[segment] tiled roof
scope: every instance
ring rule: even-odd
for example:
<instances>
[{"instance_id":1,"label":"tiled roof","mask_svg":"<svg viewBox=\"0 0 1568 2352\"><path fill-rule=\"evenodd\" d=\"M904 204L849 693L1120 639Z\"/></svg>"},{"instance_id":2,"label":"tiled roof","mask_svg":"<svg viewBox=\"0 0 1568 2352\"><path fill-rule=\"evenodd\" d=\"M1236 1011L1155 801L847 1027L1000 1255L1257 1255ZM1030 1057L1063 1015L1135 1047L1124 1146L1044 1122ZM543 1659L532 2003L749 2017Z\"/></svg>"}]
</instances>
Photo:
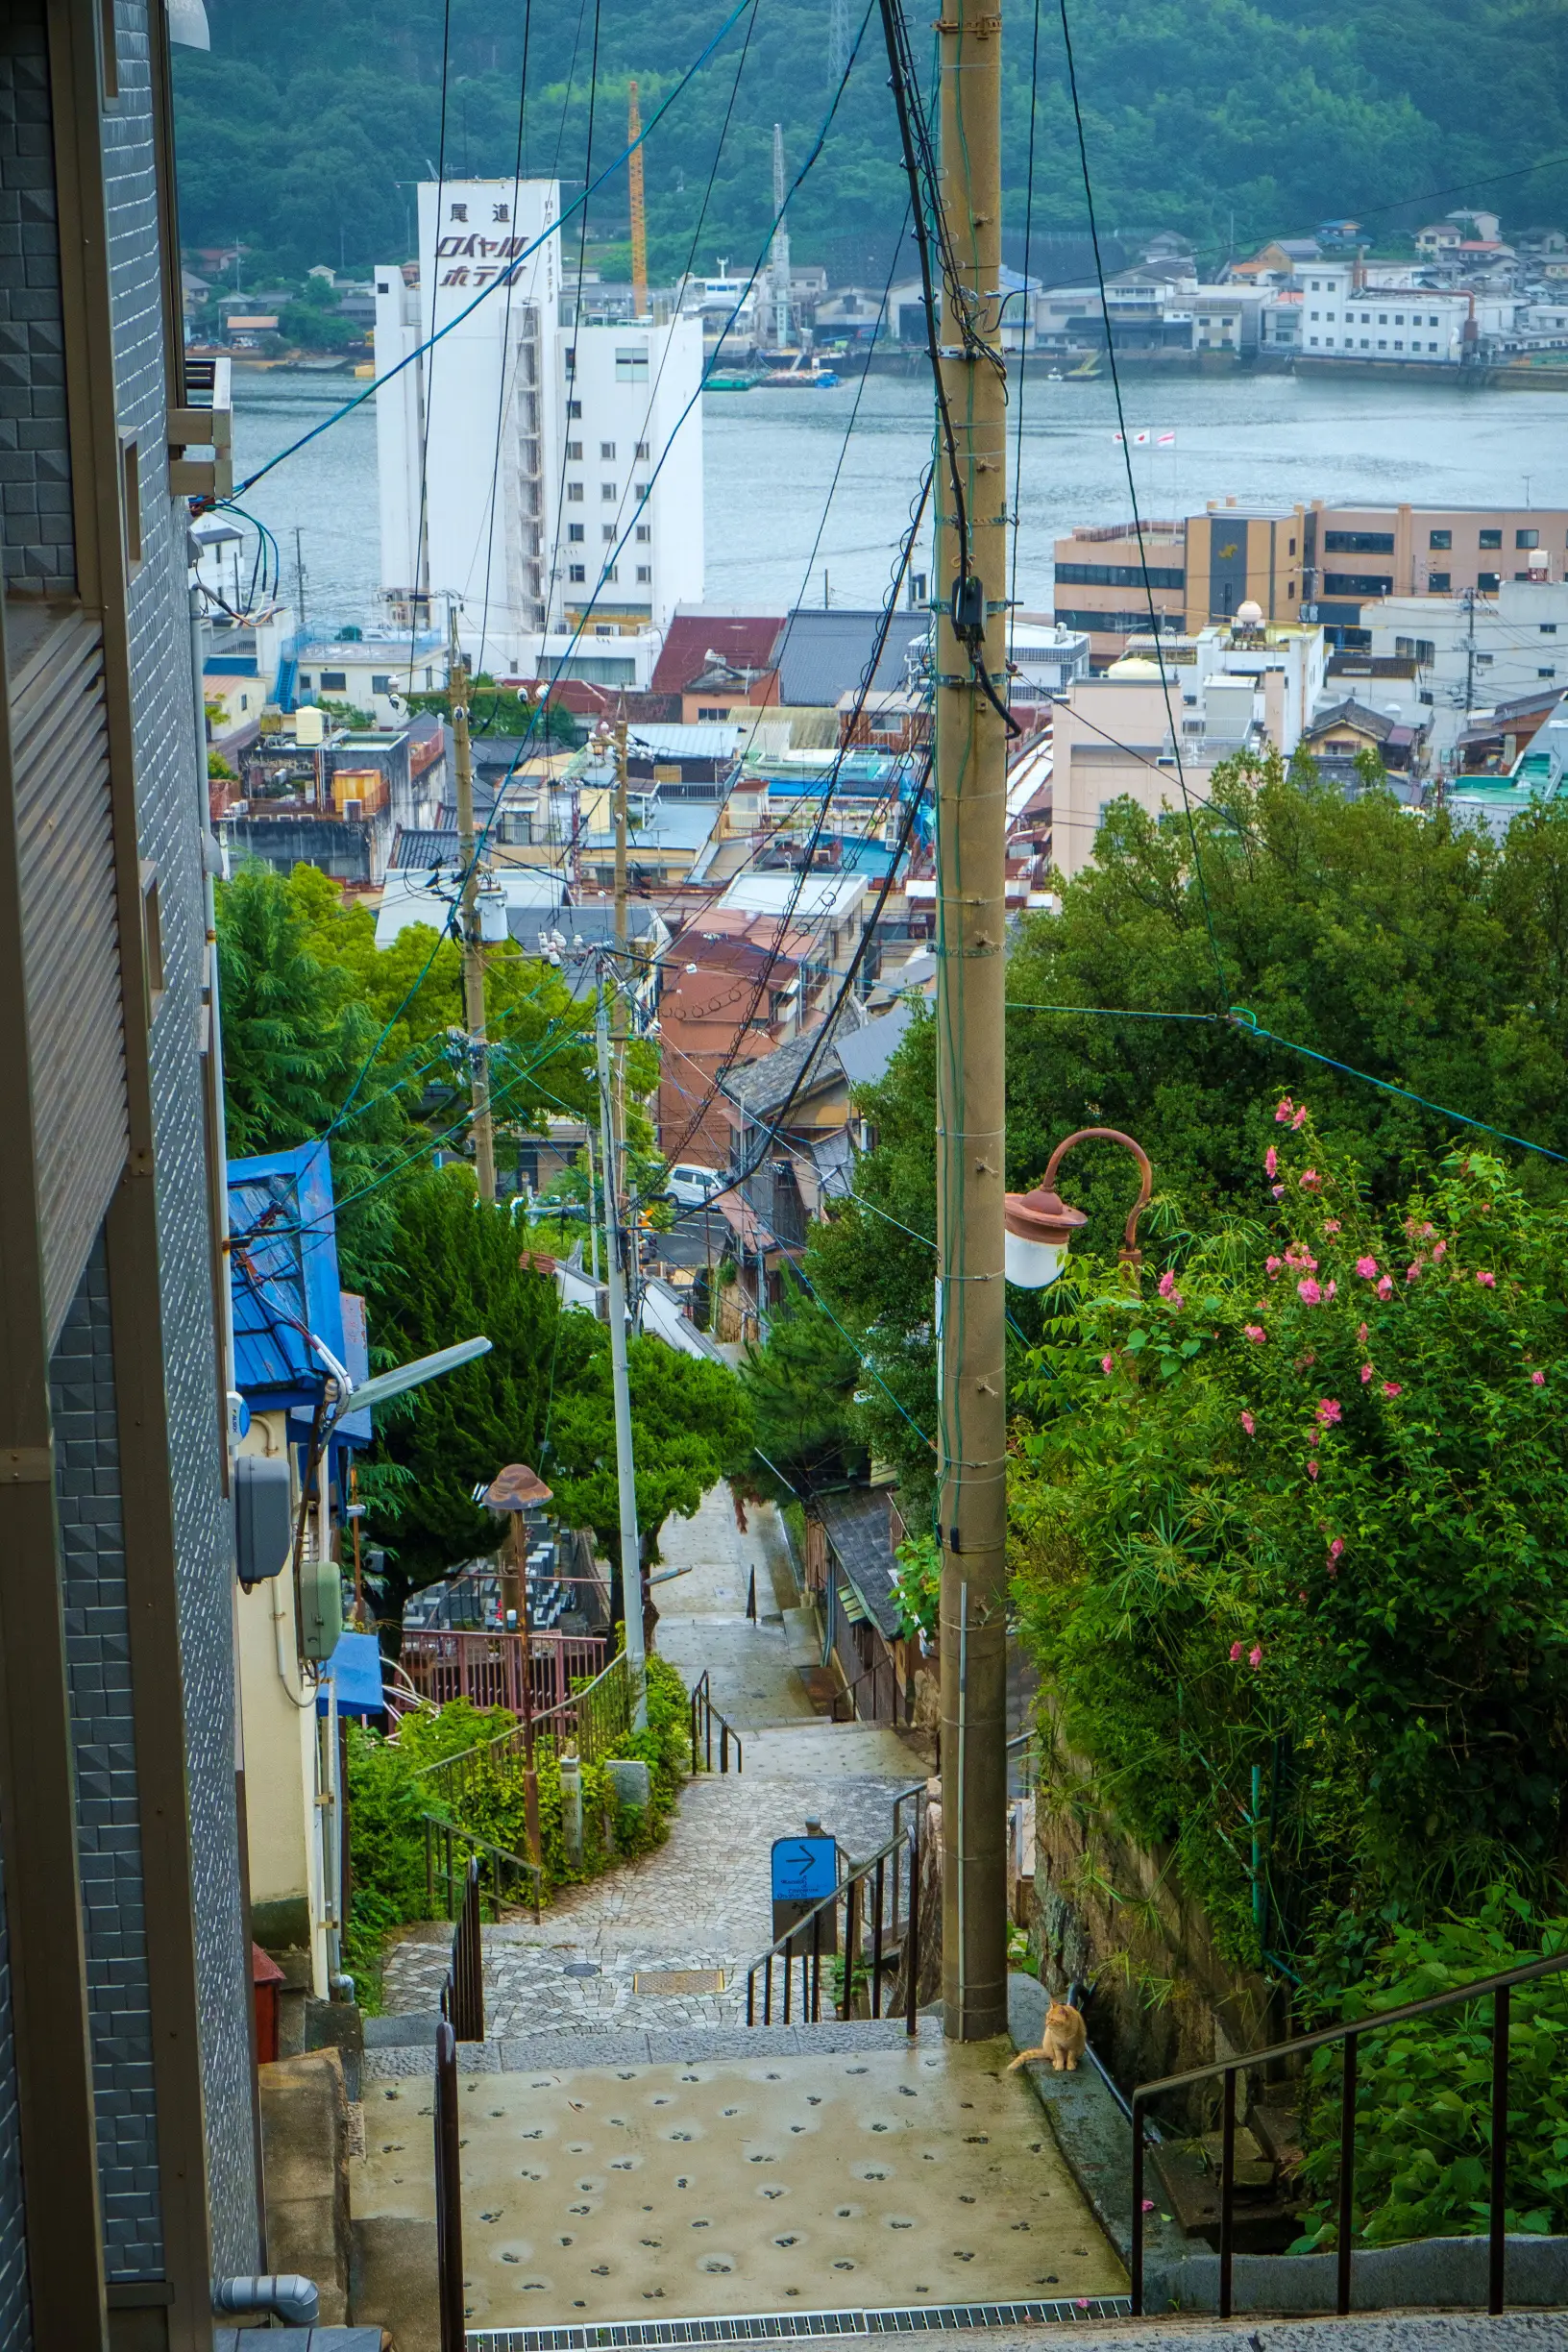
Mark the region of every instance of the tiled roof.
<instances>
[{"instance_id":1,"label":"tiled roof","mask_svg":"<svg viewBox=\"0 0 1568 2352\"><path fill-rule=\"evenodd\" d=\"M876 642L882 617L877 610L798 608L790 614L777 649L781 701L786 704L833 708L844 692L858 688ZM907 649L929 634L931 617L922 611L894 613L871 683L874 688L896 689L905 684Z\"/></svg>"},{"instance_id":2,"label":"tiled roof","mask_svg":"<svg viewBox=\"0 0 1568 2352\"><path fill-rule=\"evenodd\" d=\"M889 1519L889 1497L885 1490L852 1487L818 1496L812 1507L821 1520L837 1566L850 1584L885 1639L892 1640L900 1632L893 1572L895 1564Z\"/></svg>"},{"instance_id":3,"label":"tiled roof","mask_svg":"<svg viewBox=\"0 0 1568 2352\"><path fill-rule=\"evenodd\" d=\"M654 692L682 692L708 668L710 653L754 672L772 667L774 649L783 623L779 616L725 616L717 614L677 612L670 624L650 685Z\"/></svg>"}]
</instances>

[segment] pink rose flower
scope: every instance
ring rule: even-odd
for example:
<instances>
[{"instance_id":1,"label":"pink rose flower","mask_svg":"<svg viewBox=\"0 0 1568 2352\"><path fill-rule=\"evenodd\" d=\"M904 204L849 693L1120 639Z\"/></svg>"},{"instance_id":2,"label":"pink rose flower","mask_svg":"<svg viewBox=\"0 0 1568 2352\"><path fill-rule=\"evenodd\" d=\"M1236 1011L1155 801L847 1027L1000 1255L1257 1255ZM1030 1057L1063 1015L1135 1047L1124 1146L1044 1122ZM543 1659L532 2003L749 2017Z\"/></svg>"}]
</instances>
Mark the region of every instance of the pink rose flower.
<instances>
[{"instance_id":1,"label":"pink rose flower","mask_svg":"<svg viewBox=\"0 0 1568 2352\"><path fill-rule=\"evenodd\" d=\"M1336 1536L1332 1541L1328 1550L1328 1556L1331 1561L1336 1561L1343 1554L1345 1548L1343 1539Z\"/></svg>"},{"instance_id":2,"label":"pink rose flower","mask_svg":"<svg viewBox=\"0 0 1568 2352\"><path fill-rule=\"evenodd\" d=\"M1308 1463L1308 1474L1311 1480L1316 1481L1319 1474L1319 1462L1314 1458Z\"/></svg>"},{"instance_id":3,"label":"pink rose flower","mask_svg":"<svg viewBox=\"0 0 1568 2352\"><path fill-rule=\"evenodd\" d=\"M1314 1425L1308 1433L1307 1441L1311 1447L1315 1447L1319 1444L1322 1433L1320 1429Z\"/></svg>"},{"instance_id":4,"label":"pink rose flower","mask_svg":"<svg viewBox=\"0 0 1568 2352\"><path fill-rule=\"evenodd\" d=\"M1243 1409L1239 1417L1241 1426L1246 1433L1250 1436L1254 1435L1256 1427L1255 1419L1250 1410Z\"/></svg>"},{"instance_id":5,"label":"pink rose flower","mask_svg":"<svg viewBox=\"0 0 1568 2352\"><path fill-rule=\"evenodd\" d=\"M1277 1123L1285 1124L1290 1117L1294 1107L1288 1095L1281 1101L1277 1108L1275 1115Z\"/></svg>"},{"instance_id":6,"label":"pink rose flower","mask_svg":"<svg viewBox=\"0 0 1568 2352\"><path fill-rule=\"evenodd\" d=\"M1261 1666L1263 1653L1261 1645L1255 1645L1248 1654L1248 1663L1255 1670Z\"/></svg>"},{"instance_id":7,"label":"pink rose flower","mask_svg":"<svg viewBox=\"0 0 1568 2352\"><path fill-rule=\"evenodd\" d=\"M1313 1277L1309 1276L1298 1282L1296 1286L1298 1295L1304 1303L1310 1306L1320 1303L1323 1295L1320 1286Z\"/></svg>"},{"instance_id":8,"label":"pink rose flower","mask_svg":"<svg viewBox=\"0 0 1568 2352\"><path fill-rule=\"evenodd\" d=\"M1336 1235L1341 1229L1341 1221L1335 1218L1325 1219L1323 1229L1326 1235Z\"/></svg>"},{"instance_id":9,"label":"pink rose flower","mask_svg":"<svg viewBox=\"0 0 1568 2352\"><path fill-rule=\"evenodd\" d=\"M1336 1295L1336 1281L1331 1278L1326 1286L1325 1297L1331 1300Z\"/></svg>"},{"instance_id":10,"label":"pink rose flower","mask_svg":"<svg viewBox=\"0 0 1568 2352\"><path fill-rule=\"evenodd\" d=\"M1439 1239L1433 1243L1432 1254L1434 1262L1440 1262L1446 1256L1447 1244L1445 1240Z\"/></svg>"},{"instance_id":11,"label":"pink rose flower","mask_svg":"<svg viewBox=\"0 0 1568 2352\"><path fill-rule=\"evenodd\" d=\"M1277 1203L1283 1200L1284 1194L1284 1184L1276 1184L1271 1188L1272 1196Z\"/></svg>"},{"instance_id":12,"label":"pink rose flower","mask_svg":"<svg viewBox=\"0 0 1568 2352\"><path fill-rule=\"evenodd\" d=\"M1368 1326L1363 1322L1358 1328L1357 1337L1359 1344L1364 1347L1367 1343L1368 1334Z\"/></svg>"},{"instance_id":13,"label":"pink rose flower","mask_svg":"<svg viewBox=\"0 0 1568 2352\"><path fill-rule=\"evenodd\" d=\"M1402 1393L1402 1384L1397 1383L1385 1382L1382 1385L1382 1392L1385 1397L1392 1398Z\"/></svg>"},{"instance_id":14,"label":"pink rose flower","mask_svg":"<svg viewBox=\"0 0 1568 2352\"><path fill-rule=\"evenodd\" d=\"M1277 1256L1271 1255L1265 1259L1265 1271L1271 1279L1276 1278L1284 1262Z\"/></svg>"},{"instance_id":15,"label":"pink rose flower","mask_svg":"<svg viewBox=\"0 0 1568 2352\"><path fill-rule=\"evenodd\" d=\"M1278 1156L1276 1148L1271 1143L1264 1154L1264 1163L1265 1172L1271 1179L1276 1176L1278 1169Z\"/></svg>"},{"instance_id":16,"label":"pink rose flower","mask_svg":"<svg viewBox=\"0 0 1568 2352\"><path fill-rule=\"evenodd\" d=\"M1382 1299L1385 1300L1393 1295L1394 1286L1391 1277L1385 1274L1377 1283L1377 1295Z\"/></svg>"},{"instance_id":17,"label":"pink rose flower","mask_svg":"<svg viewBox=\"0 0 1568 2352\"><path fill-rule=\"evenodd\" d=\"M1374 1367L1368 1362L1362 1364L1360 1369L1360 1384L1364 1385L1370 1383L1374 1375Z\"/></svg>"},{"instance_id":18,"label":"pink rose flower","mask_svg":"<svg viewBox=\"0 0 1568 2352\"><path fill-rule=\"evenodd\" d=\"M1242 1644L1238 1641L1235 1641L1232 1646L1229 1654L1231 1662L1239 1662L1242 1655Z\"/></svg>"},{"instance_id":19,"label":"pink rose flower","mask_svg":"<svg viewBox=\"0 0 1568 2352\"><path fill-rule=\"evenodd\" d=\"M1306 1106L1298 1108L1290 1122L1292 1130L1298 1130L1305 1122L1308 1115Z\"/></svg>"},{"instance_id":20,"label":"pink rose flower","mask_svg":"<svg viewBox=\"0 0 1568 2352\"><path fill-rule=\"evenodd\" d=\"M1169 1301L1175 1309L1180 1310L1185 1303L1182 1295L1176 1286L1175 1278L1168 1268L1160 1278L1158 1288L1160 1296Z\"/></svg>"},{"instance_id":21,"label":"pink rose flower","mask_svg":"<svg viewBox=\"0 0 1568 2352\"><path fill-rule=\"evenodd\" d=\"M1540 1386L1546 1384L1546 1375L1538 1369L1531 1372L1531 1379L1533 1385Z\"/></svg>"},{"instance_id":22,"label":"pink rose flower","mask_svg":"<svg viewBox=\"0 0 1568 2352\"><path fill-rule=\"evenodd\" d=\"M1477 1272L1475 1280L1479 1286L1488 1287L1495 1287L1495 1273L1483 1269Z\"/></svg>"},{"instance_id":23,"label":"pink rose flower","mask_svg":"<svg viewBox=\"0 0 1568 2352\"><path fill-rule=\"evenodd\" d=\"M1254 1343L1262 1343L1265 1339L1266 1334L1262 1326L1254 1324L1248 1324L1243 1327L1245 1338Z\"/></svg>"},{"instance_id":24,"label":"pink rose flower","mask_svg":"<svg viewBox=\"0 0 1568 2352\"><path fill-rule=\"evenodd\" d=\"M1356 1272L1360 1278L1370 1281L1376 1280L1379 1271L1376 1258L1370 1255L1364 1255L1356 1261Z\"/></svg>"},{"instance_id":25,"label":"pink rose flower","mask_svg":"<svg viewBox=\"0 0 1568 2352\"><path fill-rule=\"evenodd\" d=\"M1114 1368L1114 1357L1108 1354L1100 1359L1102 1373L1110 1375Z\"/></svg>"},{"instance_id":26,"label":"pink rose flower","mask_svg":"<svg viewBox=\"0 0 1568 2352\"><path fill-rule=\"evenodd\" d=\"M1329 1427L1342 1421L1342 1409L1337 1400L1326 1397L1319 1400L1315 1416L1321 1426Z\"/></svg>"},{"instance_id":27,"label":"pink rose flower","mask_svg":"<svg viewBox=\"0 0 1568 2352\"><path fill-rule=\"evenodd\" d=\"M1314 1168L1309 1168L1301 1175L1299 1182L1302 1188L1317 1192L1321 1188L1322 1178Z\"/></svg>"},{"instance_id":28,"label":"pink rose flower","mask_svg":"<svg viewBox=\"0 0 1568 2352\"><path fill-rule=\"evenodd\" d=\"M1421 1262L1418 1261L1413 1262L1407 1268L1406 1281L1408 1285L1414 1284L1419 1278L1422 1270Z\"/></svg>"}]
</instances>

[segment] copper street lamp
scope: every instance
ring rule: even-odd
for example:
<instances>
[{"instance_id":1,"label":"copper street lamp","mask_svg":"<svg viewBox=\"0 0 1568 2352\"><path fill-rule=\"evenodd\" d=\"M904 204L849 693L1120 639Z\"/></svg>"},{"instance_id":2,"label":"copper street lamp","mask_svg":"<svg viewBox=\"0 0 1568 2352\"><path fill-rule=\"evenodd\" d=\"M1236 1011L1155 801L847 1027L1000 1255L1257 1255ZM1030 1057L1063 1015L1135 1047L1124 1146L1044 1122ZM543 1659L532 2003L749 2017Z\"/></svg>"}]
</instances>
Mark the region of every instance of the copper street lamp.
<instances>
[{"instance_id":1,"label":"copper street lamp","mask_svg":"<svg viewBox=\"0 0 1568 2352\"><path fill-rule=\"evenodd\" d=\"M1142 1261L1136 1242L1139 1219L1152 1197L1152 1172L1148 1158L1138 1143L1120 1131L1092 1127L1068 1136L1053 1152L1040 1185L1028 1193L1005 1195L1005 1279L1020 1287L1044 1288L1057 1280L1075 1233L1089 1221L1083 1212L1061 1200L1053 1186L1063 1157L1074 1146L1094 1139L1116 1143L1133 1155L1141 1173L1139 1193L1128 1219L1118 1261L1136 1270Z\"/></svg>"},{"instance_id":2,"label":"copper street lamp","mask_svg":"<svg viewBox=\"0 0 1568 2352\"><path fill-rule=\"evenodd\" d=\"M502 1627L509 1630L514 1621L521 1642L521 1702L525 1749L525 1813L530 1857L536 1864L542 1860L533 1741L531 1670L527 1569L527 1531L525 1512L551 1499L551 1491L527 1464L511 1464L502 1470L483 1492L482 1505L494 1512L509 1514L509 1526L503 1543L501 1580Z\"/></svg>"}]
</instances>

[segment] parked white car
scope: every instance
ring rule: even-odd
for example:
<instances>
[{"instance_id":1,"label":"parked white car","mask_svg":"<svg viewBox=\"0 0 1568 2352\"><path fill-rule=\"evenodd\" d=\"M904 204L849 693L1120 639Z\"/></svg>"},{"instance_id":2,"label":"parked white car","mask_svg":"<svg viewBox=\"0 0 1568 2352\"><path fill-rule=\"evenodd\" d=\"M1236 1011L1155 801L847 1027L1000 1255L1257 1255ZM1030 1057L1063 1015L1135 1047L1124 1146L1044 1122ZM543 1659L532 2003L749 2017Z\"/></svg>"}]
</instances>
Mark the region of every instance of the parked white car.
<instances>
[{"instance_id":1,"label":"parked white car","mask_svg":"<svg viewBox=\"0 0 1568 2352\"><path fill-rule=\"evenodd\" d=\"M717 1193L724 1188L725 1179L719 1171L693 1164L678 1164L670 1168L666 1185L666 1195L683 1210L701 1208Z\"/></svg>"}]
</instances>

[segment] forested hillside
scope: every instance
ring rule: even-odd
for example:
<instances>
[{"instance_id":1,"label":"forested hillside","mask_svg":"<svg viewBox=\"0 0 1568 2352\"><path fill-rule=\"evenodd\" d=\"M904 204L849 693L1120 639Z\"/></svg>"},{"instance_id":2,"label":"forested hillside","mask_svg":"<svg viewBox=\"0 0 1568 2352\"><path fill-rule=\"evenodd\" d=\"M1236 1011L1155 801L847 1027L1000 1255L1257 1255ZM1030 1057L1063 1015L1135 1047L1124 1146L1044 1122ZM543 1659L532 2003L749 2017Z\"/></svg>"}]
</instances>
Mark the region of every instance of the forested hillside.
<instances>
[{"instance_id":1,"label":"forested hillside","mask_svg":"<svg viewBox=\"0 0 1568 2352\"><path fill-rule=\"evenodd\" d=\"M1474 191L1518 227L1568 214L1568 11L1561 0L1433 0L1419 9L1287 0L1075 0L1070 12L1102 228L1186 231L1211 259L1254 241L1335 215L1371 216L1379 233L1416 226L1437 191ZM725 19L733 0L607 0L551 8L465 0L208 0L212 52L177 52L182 214L188 242L207 247L243 239L262 265L289 270L404 257L410 249L411 183L433 174L443 150L442 48L446 50L445 160L448 173L510 174L519 150L519 95L527 40L524 168L581 184L588 147L600 168L624 144L626 79L638 78L645 116ZM757 0L647 145L649 219L656 273L683 266L733 95L697 257L750 266L771 215L771 126L781 119L794 170L816 135L830 96L830 0ZM793 210L796 259L890 255L904 198L875 9L826 150ZM1083 199L1056 0L1042 0L1040 14L1035 218L1052 232L1082 228ZM1008 225L1022 225L1034 0L1016 0L1006 13ZM624 174L598 200L593 227L607 235L625 223Z\"/></svg>"}]
</instances>

